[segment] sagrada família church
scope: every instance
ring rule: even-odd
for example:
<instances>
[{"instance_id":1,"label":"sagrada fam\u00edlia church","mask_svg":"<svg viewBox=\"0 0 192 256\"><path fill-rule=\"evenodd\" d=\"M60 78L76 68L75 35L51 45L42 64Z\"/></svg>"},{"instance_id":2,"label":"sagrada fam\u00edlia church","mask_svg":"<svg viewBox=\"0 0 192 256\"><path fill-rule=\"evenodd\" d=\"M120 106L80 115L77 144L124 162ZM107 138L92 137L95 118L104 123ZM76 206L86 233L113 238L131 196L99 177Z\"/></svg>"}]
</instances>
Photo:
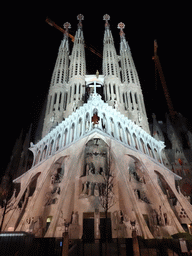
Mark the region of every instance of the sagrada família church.
<instances>
[{"instance_id":1,"label":"sagrada fam\u00edlia church","mask_svg":"<svg viewBox=\"0 0 192 256\"><path fill-rule=\"evenodd\" d=\"M77 16L78 24L73 47L70 53L68 40L70 25L67 21L64 25L65 32L59 48L58 54L49 90L41 138L36 144L30 143L29 149L33 154L32 166L14 178L15 189L8 203L2 229L4 231L23 231L32 233L38 237L61 237L67 223L69 227L69 237L73 239L88 238L99 239L103 237L103 219L107 217L109 235L113 238L130 238L134 228L138 235L147 239L156 238L168 238L172 235L181 232L187 232L192 233L192 208L190 197L186 195L178 184L182 179L183 166L187 165L190 173L190 161L184 154L174 132L174 128L169 123L169 132L171 130L172 149L177 148L174 156L177 161L178 173L171 163L170 151L166 151L166 140L161 125L155 118L152 127L152 133L148 122L142 90L130 49L123 30L125 26L122 22L117 25L120 30L120 55L117 54L109 22L109 15L104 15L105 28L103 42L103 53L102 74L87 75L82 21L85 19L81 14ZM20 164L20 170L26 164Z\"/></svg>"}]
</instances>

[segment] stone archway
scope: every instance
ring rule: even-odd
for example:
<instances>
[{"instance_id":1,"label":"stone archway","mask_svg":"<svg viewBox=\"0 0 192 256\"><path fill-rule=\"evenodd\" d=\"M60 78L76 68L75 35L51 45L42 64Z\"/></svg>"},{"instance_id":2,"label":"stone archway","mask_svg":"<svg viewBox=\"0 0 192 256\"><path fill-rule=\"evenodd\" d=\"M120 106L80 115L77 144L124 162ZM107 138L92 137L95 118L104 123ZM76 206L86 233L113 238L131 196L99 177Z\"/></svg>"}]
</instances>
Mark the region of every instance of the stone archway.
<instances>
[{"instance_id":1,"label":"stone archway","mask_svg":"<svg viewBox=\"0 0 192 256\"><path fill-rule=\"evenodd\" d=\"M42 172L39 172L35 174L31 179L29 183L29 184L25 190L18 203L18 208L20 209L20 213L16 222L15 226L15 230L16 230L18 226L21 221L21 220L25 213L26 208L28 204L29 200L33 195L35 191L37 184L37 180L41 173Z\"/></svg>"},{"instance_id":2,"label":"stone archway","mask_svg":"<svg viewBox=\"0 0 192 256\"><path fill-rule=\"evenodd\" d=\"M174 205L175 205L177 201L176 195L175 194L171 187L166 180L163 175L159 172L155 170L153 171L155 172L157 176L157 180L160 187L162 191L166 196L167 194L168 199L173 202L171 203Z\"/></svg>"}]
</instances>

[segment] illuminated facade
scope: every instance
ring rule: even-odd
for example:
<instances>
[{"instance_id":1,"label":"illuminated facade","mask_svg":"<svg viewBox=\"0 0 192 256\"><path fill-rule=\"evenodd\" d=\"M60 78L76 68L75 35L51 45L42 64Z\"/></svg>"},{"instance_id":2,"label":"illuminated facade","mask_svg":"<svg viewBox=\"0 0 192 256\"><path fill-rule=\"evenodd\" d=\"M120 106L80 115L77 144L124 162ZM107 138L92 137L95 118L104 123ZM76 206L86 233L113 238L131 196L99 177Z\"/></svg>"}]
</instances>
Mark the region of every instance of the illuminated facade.
<instances>
[{"instance_id":1,"label":"illuminated facade","mask_svg":"<svg viewBox=\"0 0 192 256\"><path fill-rule=\"evenodd\" d=\"M124 23L117 24L120 31L120 57L116 52L112 35L109 24L109 15L104 15L105 25L103 53L103 74L86 75L86 66L82 20L84 19L83 15L78 15L78 26L71 55L68 44L68 35L69 23L64 24L66 31L60 46L50 86L42 133L42 139L36 144L31 143L30 148L33 154L33 163L30 169L15 179L14 183L18 185L19 191L15 191L8 204L9 210L6 214L2 230L31 232L40 237L61 237L64 230L64 224L69 222L69 237L75 239L90 236L94 239L102 238L102 225L106 210L110 230L109 235L113 238L131 237L132 230L136 229L138 235L148 238L156 238L169 237L173 234L186 231L191 232L190 224L192 223L192 206L176 184L181 178L178 174L174 173L166 163L165 144L161 141L160 132L151 136L140 83L130 50L123 31ZM153 128L158 129L154 121ZM89 236L86 230L89 226Z\"/></svg>"}]
</instances>

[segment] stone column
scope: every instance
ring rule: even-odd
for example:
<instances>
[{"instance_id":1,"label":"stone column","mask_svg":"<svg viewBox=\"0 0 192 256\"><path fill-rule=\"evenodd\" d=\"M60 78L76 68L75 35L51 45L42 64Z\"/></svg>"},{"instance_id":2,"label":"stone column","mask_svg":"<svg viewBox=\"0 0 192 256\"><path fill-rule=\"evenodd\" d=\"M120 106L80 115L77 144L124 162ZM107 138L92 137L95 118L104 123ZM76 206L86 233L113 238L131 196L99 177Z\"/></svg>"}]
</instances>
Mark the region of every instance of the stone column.
<instances>
[{"instance_id":1,"label":"stone column","mask_svg":"<svg viewBox=\"0 0 192 256\"><path fill-rule=\"evenodd\" d=\"M99 240L100 238L100 227L99 229L100 223L100 214L98 209L95 209L94 220L94 234L95 240Z\"/></svg>"}]
</instances>

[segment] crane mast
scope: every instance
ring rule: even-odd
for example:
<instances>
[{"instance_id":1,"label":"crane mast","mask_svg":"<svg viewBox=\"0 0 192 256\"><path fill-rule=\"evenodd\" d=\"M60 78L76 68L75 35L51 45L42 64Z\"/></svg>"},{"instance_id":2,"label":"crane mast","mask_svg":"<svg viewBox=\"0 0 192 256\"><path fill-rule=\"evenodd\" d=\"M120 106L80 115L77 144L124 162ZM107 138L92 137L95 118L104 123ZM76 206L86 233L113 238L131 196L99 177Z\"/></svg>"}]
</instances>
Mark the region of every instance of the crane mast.
<instances>
[{"instance_id":1,"label":"crane mast","mask_svg":"<svg viewBox=\"0 0 192 256\"><path fill-rule=\"evenodd\" d=\"M169 93L165 79L162 68L159 58L159 56L157 54L157 49L158 47L157 42L158 41L154 40L154 55L152 59L154 60L155 64L155 68L158 70L160 78L164 93L168 108L171 119L174 120L175 118L176 111L175 113L173 106Z\"/></svg>"}]
</instances>

